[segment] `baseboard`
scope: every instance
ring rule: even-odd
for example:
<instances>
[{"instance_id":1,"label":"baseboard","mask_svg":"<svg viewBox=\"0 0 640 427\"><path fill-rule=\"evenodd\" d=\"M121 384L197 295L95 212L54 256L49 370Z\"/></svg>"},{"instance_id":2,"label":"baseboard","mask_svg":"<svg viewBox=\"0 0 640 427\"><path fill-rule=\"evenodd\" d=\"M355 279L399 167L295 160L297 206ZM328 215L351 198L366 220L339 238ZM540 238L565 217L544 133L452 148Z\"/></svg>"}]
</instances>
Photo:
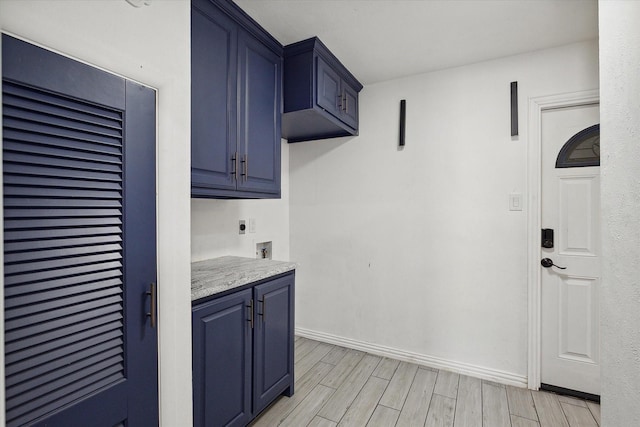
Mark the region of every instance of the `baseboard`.
<instances>
[{"instance_id":1,"label":"baseboard","mask_svg":"<svg viewBox=\"0 0 640 427\"><path fill-rule=\"evenodd\" d=\"M438 369L442 369L499 383L519 387L527 387L527 377L507 372L494 369L445 359L397 349L385 346L352 339L306 329L302 328L295 328L295 334L306 338L357 350L377 355L413 363L427 367Z\"/></svg>"}]
</instances>

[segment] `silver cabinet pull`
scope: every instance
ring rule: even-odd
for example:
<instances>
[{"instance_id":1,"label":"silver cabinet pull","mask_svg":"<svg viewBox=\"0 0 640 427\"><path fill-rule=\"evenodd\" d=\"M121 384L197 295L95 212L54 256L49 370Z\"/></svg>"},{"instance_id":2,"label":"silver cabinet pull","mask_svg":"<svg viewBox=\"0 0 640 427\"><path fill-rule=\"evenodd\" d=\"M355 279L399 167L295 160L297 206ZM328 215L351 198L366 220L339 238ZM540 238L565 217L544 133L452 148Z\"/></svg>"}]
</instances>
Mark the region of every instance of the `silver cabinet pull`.
<instances>
[{"instance_id":1,"label":"silver cabinet pull","mask_svg":"<svg viewBox=\"0 0 640 427\"><path fill-rule=\"evenodd\" d=\"M231 175L233 175L235 181L236 179L237 181L238 162L238 154L239 153L235 152L231 159L232 163L233 171L232 169Z\"/></svg>"},{"instance_id":2,"label":"silver cabinet pull","mask_svg":"<svg viewBox=\"0 0 640 427\"><path fill-rule=\"evenodd\" d=\"M249 306L247 306L249 314L249 319L246 320L249 322L250 322L250 326L252 330L254 327L254 303L252 298L250 301L250 302Z\"/></svg>"},{"instance_id":3,"label":"silver cabinet pull","mask_svg":"<svg viewBox=\"0 0 640 427\"><path fill-rule=\"evenodd\" d=\"M248 179L248 154L246 154L241 161L242 165L242 167L243 173L242 171L241 175L243 178L243 179L245 183Z\"/></svg>"}]
</instances>

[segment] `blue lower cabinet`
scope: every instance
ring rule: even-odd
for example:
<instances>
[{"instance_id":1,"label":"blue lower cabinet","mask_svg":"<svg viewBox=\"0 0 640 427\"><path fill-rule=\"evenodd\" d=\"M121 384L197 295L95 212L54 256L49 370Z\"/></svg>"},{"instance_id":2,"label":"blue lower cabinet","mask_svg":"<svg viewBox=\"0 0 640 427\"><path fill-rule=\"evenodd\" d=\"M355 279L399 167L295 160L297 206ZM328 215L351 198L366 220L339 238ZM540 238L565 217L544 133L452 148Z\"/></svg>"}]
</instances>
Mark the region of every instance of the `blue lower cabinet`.
<instances>
[{"instance_id":1,"label":"blue lower cabinet","mask_svg":"<svg viewBox=\"0 0 640 427\"><path fill-rule=\"evenodd\" d=\"M245 426L281 394L293 395L294 303L294 271L280 276L250 285L242 290L203 302L195 302L192 310L194 422L195 427Z\"/></svg>"},{"instance_id":2,"label":"blue lower cabinet","mask_svg":"<svg viewBox=\"0 0 640 427\"><path fill-rule=\"evenodd\" d=\"M258 315L254 331L254 412L258 413L267 406L278 396L283 393L288 396L293 395L294 333L294 275L288 275L254 287L254 297L257 302L256 310Z\"/></svg>"},{"instance_id":3,"label":"blue lower cabinet","mask_svg":"<svg viewBox=\"0 0 640 427\"><path fill-rule=\"evenodd\" d=\"M193 308L193 376L194 398L194 426L244 426L251 420L251 376L252 334L249 309L252 298L252 290L245 290L198 305Z\"/></svg>"}]
</instances>

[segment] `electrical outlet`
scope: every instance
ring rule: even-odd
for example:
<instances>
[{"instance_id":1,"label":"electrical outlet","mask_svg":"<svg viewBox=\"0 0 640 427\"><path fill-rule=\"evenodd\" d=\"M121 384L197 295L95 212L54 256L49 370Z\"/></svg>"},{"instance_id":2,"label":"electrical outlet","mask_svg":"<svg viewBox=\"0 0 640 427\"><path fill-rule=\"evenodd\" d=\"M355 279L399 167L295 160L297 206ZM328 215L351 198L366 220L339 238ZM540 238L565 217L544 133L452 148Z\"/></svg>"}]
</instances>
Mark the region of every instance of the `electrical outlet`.
<instances>
[{"instance_id":1,"label":"electrical outlet","mask_svg":"<svg viewBox=\"0 0 640 427\"><path fill-rule=\"evenodd\" d=\"M246 227L245 220L239 220L239 234L245 234L246 230Z\"/></svg>"},{"instance_id":2,"label":"electrical outlet","mask_svg":"<svg viewBox=\"0 0 640 427\"><path fill-rule=\"evenodd\" d=\"M248 223L248 229L249 233L255 233L256 231L256 222L255 218L249 218Z\"/></svg>"}]
</instances>

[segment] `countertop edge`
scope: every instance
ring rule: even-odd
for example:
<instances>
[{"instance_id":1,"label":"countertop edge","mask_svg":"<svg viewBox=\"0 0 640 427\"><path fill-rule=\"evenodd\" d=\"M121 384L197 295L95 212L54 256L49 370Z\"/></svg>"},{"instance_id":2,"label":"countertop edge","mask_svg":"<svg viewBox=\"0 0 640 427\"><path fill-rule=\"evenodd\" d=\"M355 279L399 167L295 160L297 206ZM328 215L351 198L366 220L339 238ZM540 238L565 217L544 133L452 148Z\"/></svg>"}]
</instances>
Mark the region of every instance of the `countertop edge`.
<instances>
[{"instance_id":1,"label":"countertop edge","mask_svg":"<svg viewBox=\"0 0 640 427\"><path fill-rule=\"evenodd\" d=\"M298 264L294 262L269 260L227 256L192 263L191 288L191 303L253 283L293 271L297 268Z\"/></svg>"}]
</instances>

